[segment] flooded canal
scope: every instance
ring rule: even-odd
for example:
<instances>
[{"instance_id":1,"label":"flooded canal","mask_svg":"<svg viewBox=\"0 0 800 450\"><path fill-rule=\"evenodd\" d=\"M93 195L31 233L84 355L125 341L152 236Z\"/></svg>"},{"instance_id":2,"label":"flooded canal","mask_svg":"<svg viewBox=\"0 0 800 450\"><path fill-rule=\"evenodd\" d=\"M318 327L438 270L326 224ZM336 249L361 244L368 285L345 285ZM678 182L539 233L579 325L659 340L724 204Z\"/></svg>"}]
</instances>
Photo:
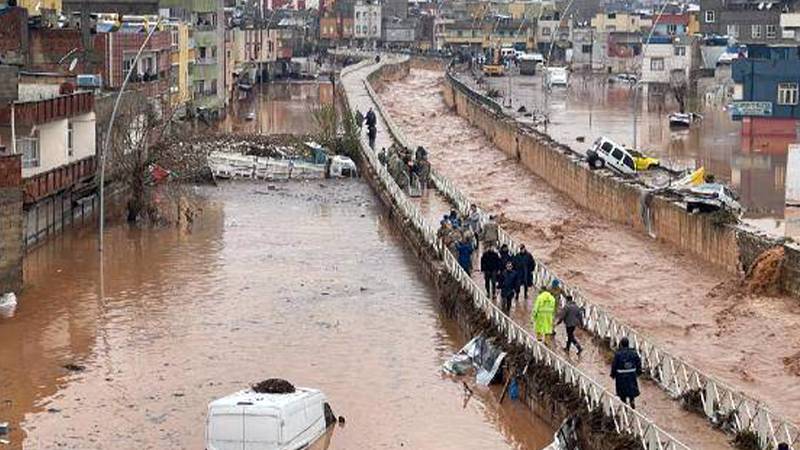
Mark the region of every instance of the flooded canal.
<instances>
[{"instance_id":1,"label":"flooded canal","mask_svg":"<svg viewBox=\"0 0 800 450\"><path fill-rule=\"evenodd\" d=\"M793 219L794 214L785 207L787 149L797 140L785 137L747 138L740 135L741 124L731 120L728 113L717 106L709 106L700 111L705 120L688 130L671 130L668 125L668 114L677 110L670 98L665 101L643 101L637 122L637 146L647 152L665 160L673 167L690 168L703 166L720 179L732 185L740 195L742 203L747 209L746 221L773 234L800 237L800 222ZM607 136L620 143L630 145L634 144L633 97L632 85L627 83L607 83L605 78L585 77L577 74L572 77L570 89L554 88L545 96L540 76L518 76L487 79L489 85L505 95L498 103L508 102L506 93L510 90L514 111L524 104L528 111L549 111L550 123L546 131L557 140L580 150L586 149L598 136ZM575 142L578 136L585 137L586 143Z\"/></svg>"},{"instance_id":2,"label":"flooded canal","mask_svg":"<svg viewBox=\"0 0 800 450\"><path fill-rule=\"evenodd\" d=\"M541 449L553 433L515 401L497 405L497 392L472 387L476 395L467 397L461 381L444 376L439 367L463 342L453 324L440 315L434 291L368 187L360 181L328 181L273 185L238 183L200 189L202 212L191 229L132 229L124 225L109 227L102 278L92 230L70 232L33 251L26 260L26 286L14 317L0 319L0 420L11 423L11 448L126 449L202 449L206 403L262 379L278 376L302 386L315 386L325 391L337 415L346 416L346 425L334 429L328 448Z\"/></svg>"},{"instance_id":3,"label":"flooded canal","mask_svg":"<svg viewBox=\"0 0 800 450\"><path fill-rule=\"evenodd\" d=\"M795 421L800 420L800 352L800 335L796 332L800 307L794 298L750 294L741 288L735 278L665 244L660 243L623 225L610 222L584 210L500 150L477 128L448 108L441 95L443 76L441 72L412 69L410 76L389 86L380 93L384 105L406 135L428 150L433 166L483 208L502 217L501 224L518 241L526 244L535 257L546 263L570 284L577 287L589 299L653 339L668 350L753 397L762 400L773 410ZM781 345L763 345L772 340L780 340Z\"/></svg>"},{"instance_id":4,"label":"flooded canal","mask_svg":"<svg viewBox=\"0 0 800 450\"><path fill-rule=\"evenodd\" d=\"M329 105L333 103L333 88L330 82L312 82L295 81L267 83L262 86L257 85L242 98L233 101L227 116L220 125L221 131L231 133L292 134L309 134L317 131L311 116L313 110L321 105Z\"/></svg>"}]
</instances>

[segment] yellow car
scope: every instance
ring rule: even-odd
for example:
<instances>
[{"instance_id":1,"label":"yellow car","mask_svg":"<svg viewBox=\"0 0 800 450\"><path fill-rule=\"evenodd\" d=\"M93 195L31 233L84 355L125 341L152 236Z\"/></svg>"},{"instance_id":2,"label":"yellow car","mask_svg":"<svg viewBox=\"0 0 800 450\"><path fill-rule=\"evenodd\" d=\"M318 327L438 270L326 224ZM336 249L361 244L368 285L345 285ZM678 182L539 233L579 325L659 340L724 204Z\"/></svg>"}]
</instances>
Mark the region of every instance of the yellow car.
<instances>
[{"instance_id":1,"label":"yellow car","mask_svg":"<svg viewBox=\"0 0 800 450\"><path fill-rule=\"evenodd\" d=\"M483 64L483 73L488 76L502 76L504 73L504 68L502 64Z\"/></svg>"},{"instance_id":2,"label":"yellow car","mask_svg":"<svg viewBox=\"0 0 800 450\"><path fill-rule=\"evenodd\" d=\"M643 155L642 153L636 150L630 149L626 149L630 153L634 160L635 169L638 171L645 171L660 165L659 159Z\"/></svg>"}]
</instances>

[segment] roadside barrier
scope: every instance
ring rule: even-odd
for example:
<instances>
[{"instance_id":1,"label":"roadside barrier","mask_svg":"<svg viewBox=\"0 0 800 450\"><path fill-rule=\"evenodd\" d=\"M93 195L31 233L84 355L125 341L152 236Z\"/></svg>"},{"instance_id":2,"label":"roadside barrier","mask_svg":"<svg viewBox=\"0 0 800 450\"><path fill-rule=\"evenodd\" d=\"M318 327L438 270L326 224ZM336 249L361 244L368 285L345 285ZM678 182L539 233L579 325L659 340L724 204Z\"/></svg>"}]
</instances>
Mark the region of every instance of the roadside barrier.
<instances>
[{"instance_id":1,"label":"roadside barrier","mask_svg":"<svg viewBox=\"0 0 800 450\"><path fill-rule=\"evenodd\" d=\"M564 357L537 341L533 335L507 315L491 301L471 277L461 268L456 259L436 236L436 230L428 223L418 207L412 202L399 187L383 165L378 161L377 156L370 148L363 135L360 139L362 153L366 161L376 173L378 181L394 201L404 216L421 234L427 243L442 260L447 271L471 297L473 303L509 341L524 346L535 360L554 369L564 381L576 387L590 411L600 407L606 416L612 419L618 433L626 433L636 437L647 450L688 450L688 447L656 425L653 421L625 404L615 395L572 364ZM363 82L366 89L389 128L389 116L384 113L365 77ZM356 69L350 70L342 74L343 78L356 70L364 68L368 63ZM350 110L348 101L345 95L346 110ZM382 64L375 64L376 70ZM404 140L397 140L401 143L408 143Z\"/></svg>"},{"instance_id":2,"label":"roadside barrier","mask_svg":"<svg viewBox=\"0 0 800 450\"><path fill-rule=\"evenodd\" d=\"M585 329L598 338L610 340L612 346L616 346L623 337L627 337L640 354L643 366L653 380L675 400L686 396L699 395L704 413L713 424L730 430L734 433L751 431L756 434L762 449L776 448L779 442L789 443L791 449L796 449L800 439L800 427L787 419L770 411L766 406L716 378L705 374L696 367L661 348L651 339L615 318L603 308L590 302L574 287L568 285L538 260L533 282L539 288L547 286L555 279L561 280L564 292L571 295L585 312ZM447 179L431 169L431 178L437 189L462 212L467 211L471 203L467 197ZM409 148L416 147L402 132L387 113L371 86L365 80L365 86L394 139L400 144ZM510 250L517 253L519 246L504 230L499 229L499 243L508 245ZM462 83L457 82L471 97L482 96ZM483 222L489 217L484 211L480 211Z\"/></svg>"}]
</instances>

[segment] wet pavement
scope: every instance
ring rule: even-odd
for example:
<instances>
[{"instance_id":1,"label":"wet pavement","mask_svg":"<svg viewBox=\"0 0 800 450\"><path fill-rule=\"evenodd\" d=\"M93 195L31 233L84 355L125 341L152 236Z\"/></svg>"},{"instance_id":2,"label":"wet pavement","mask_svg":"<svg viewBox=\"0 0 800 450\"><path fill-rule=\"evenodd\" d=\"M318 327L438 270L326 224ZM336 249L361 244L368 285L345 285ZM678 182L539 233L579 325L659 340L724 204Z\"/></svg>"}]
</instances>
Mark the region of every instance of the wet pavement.
<instances>
[{"instance_id":1,"label":"wet pavement","mask_svg":"<svg viewBox=\"0 0 800 450\"><path fill-rule=\"evenodd\" d=\"M739 194L746 209L745 221L773 234L800 237L800 225L791 220L791 212L786 212L785 199L787 149L796 139L777 136L750 138L740 136L741 123L730 120L729 113L716 106L708 106L699 111L704 117L703 121L687 130L671 130L668 125L668 114L677 110L677 106L670 100L666 102L653 100L649 103L643 100L638 119L637 146L644 151L666 161L669 166L680 168L704 167L726 183L730 183ZM633 145L633 91L630 83L608 83L606 77L591 77L575 73L571 78L569 89L553 88L548 95L543 89L540 76L486 77L487 86L498 90L504 97L496 99L501 105L508 106L507 92L511 91L511 107L507 112L525 118L516 112L523 104L528 111L549 112L550 122L546 130L553 138L570 146L577 151L585 151L598 136L607 136L622 144ZM585 144L575 141L578 136L585 137Z\"/></svg>"},{"instance_id":2,"label":"wet pavement","mask_svg":"<svg viewBox=\"0 0 800 450\"><path fill-rule=\"evenodd\" d=\"M607 308L617 317L653 338L667 349L754 397L764 400L769 407L795 421L800 421L800 373L796 370L800 337L795 331L800 321L800 305L791 298L751 296L740 290L734 278L620 225L611 223L585 211L509 158L484 137L480 131L448 109L441 96L442 73L413 69L411 76L393 84L381 94L384 104L407 135L426 147L435 168L451 180L468 196L486 210L502 214L504 228L592 301ZM645 394L645 407L652 403Z\"/></svg>"},{"instance_id":3,"label":"wet pavement","mask_svg":"<svg viewBox=\"0 0 800 450\"><path fill-rule=\"evenodd\" d=\"M270 376L284 377L299 385L319 387L326 393L337 415L346 416L347 424L332 431L329 449L376 448L543 448L553 433L516 401L497 406L497 391L471 387L476 395L467 397L461 380L443 376L439 366L463 344L455 325L439 314L435 292L367 186L359 181L331 181L322 183L229 184L200 190L202 211L191 228L133 229L123 225L109 226L102 279L93 230L71 231L33 251L26 260L26 286L13 317L0 319L0 420L12 422L11 448L125 449L202 448L206 403Z\"/></svg>"}]
</instances>

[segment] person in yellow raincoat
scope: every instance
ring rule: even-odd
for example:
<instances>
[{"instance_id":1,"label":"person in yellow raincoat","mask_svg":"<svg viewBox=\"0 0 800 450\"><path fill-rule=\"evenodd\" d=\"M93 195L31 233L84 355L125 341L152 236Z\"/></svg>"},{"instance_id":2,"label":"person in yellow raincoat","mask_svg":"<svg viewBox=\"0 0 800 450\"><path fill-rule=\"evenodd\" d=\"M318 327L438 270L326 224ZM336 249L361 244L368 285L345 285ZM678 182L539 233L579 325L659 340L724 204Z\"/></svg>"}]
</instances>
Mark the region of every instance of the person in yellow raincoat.
<instances>
[{"instance_id":1,"label":"person in yellow raincoat","mask_svg":"<svg viewBox=\"0 0 800 450\"><path fill-rule=\"evenodd\" d=\"M554 325L554 319L556 311L556 299L552 292L558 292L559 286L558 280L554 280L549 289L544 289L536 298L531 318L531 322L538 340L540 339L547 344L547 337L553 335Z\"/></svg>"}]
</instances>

